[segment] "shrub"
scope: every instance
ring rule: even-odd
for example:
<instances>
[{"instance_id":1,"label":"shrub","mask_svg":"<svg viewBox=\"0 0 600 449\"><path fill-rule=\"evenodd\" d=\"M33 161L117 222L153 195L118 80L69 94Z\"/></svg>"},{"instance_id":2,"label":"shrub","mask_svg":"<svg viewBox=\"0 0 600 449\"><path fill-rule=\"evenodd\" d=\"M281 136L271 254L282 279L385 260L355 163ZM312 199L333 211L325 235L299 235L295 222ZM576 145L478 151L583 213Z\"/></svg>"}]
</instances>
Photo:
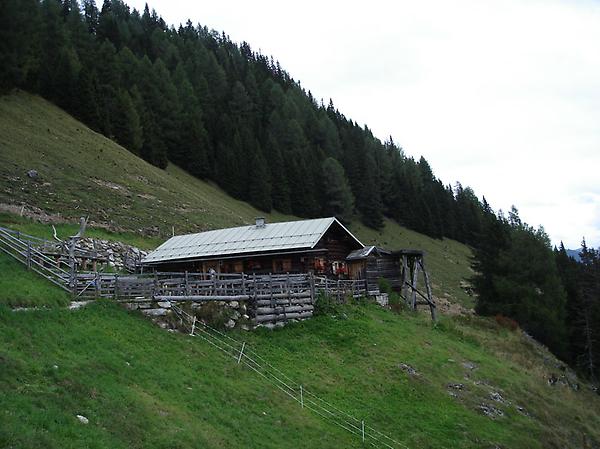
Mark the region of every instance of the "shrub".
<instances>
[{"instance_id":1,"label":"shrub","mask_svg":"<svg viewBox=\"0 0 600 449\"><path fill-rule=\"evenodd\" d=\"M393 293L392 287L390 282L387 279L383 278L379 278L377 282L378 282L378 285L380 292L389 294Z\"/></svg>"},{"instance_id":2,"label":"shrub","mask_svg":"<svg viewBox=\"0 0 600 449\"><path fill-rule=\"evenodd\" d=\"M494 317L496 322L500 327L502 327L514 332L519 328L519 324L515 320L500 314L498 314Z\"/></svg>"},{"instance_id":3,"label":"shrub","mask_svg":"<svg viewBox=\"0 0 600 449\"><path fill-rule=\"evenodd\" d=\"M339 313L340 309L340 305L338 304L336 299L320 291L316 299L314 306L314 315L331 315Z\"/></svg>"}]
</instances>

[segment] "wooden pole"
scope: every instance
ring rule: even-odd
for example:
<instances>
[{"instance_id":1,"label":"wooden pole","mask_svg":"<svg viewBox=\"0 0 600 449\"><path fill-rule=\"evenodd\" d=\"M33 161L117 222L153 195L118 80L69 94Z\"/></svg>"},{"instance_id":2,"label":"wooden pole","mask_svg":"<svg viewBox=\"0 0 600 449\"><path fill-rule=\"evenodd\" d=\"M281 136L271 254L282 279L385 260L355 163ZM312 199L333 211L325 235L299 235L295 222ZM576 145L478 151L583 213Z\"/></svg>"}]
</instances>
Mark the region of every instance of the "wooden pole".
<instances>
[{"instance_id":1,"label":"wooden pole","mask_svg":"<svg viewBox=\"0 0 600 449\"><path fill-rule=\"evenodd\" d=\"M424 266L424 262L421 258L420 262L424 277L424 281L425 283L427 296L429 300L429 303L432 319L434 322L437 320L436 313L436 305L433 299L429 277L427 272Z\"/></svg>"},{"instance_id":2,"label":"wooden pole","mask_svg":"<svg viewBox=\"0 0 600 449\"><path fill-rule=\"evenodd\" d=\"M196 318L197 320L196 316L194 316L191 330L190 335L193 336L195 331Z\"/></svg>"},{"instance_id":3,"label":"wooden pole","mask_svg":"<svg viewBox=\"0 0 600 449\"><path fill-rule=\"evenodd\" d=\"M417 263L416 258L413 258L413 260L411 264L413 273L411 285L412 290L411 295L411 306L415 311L417 307L416 300L417 292L416 294L418 275L418 271L419 267Z\"/></svg>"},{"instance_id":4,"label":"wooden pole","mask_svg":"<svg viewBox=\"0 0 600 449\"><path fill-rule=\"evenodd\" d=\"M31 269L31 245L29 241L27 244L27 268L28 270Z\"/></svg>"},{"instance_id":5,"label":"wooden pole","mask_svg":"<svg viewBox=\"0 0 600 449\"><path fill-rule=\"evenodd\" d=\"M408 278L408 265L407 256L403 254L402 259L402 295L404 299L408 306L408 284L407 286Z\"/></svg>"},{"instance_id":6,"label":"wooden pole","mask_svg":"<svg viewBox=\"0 0 600 449\"><path fill-rule=\"evenodd\" d=\"M244 341L241 348L240 353L238 358L237 363L240 364L243 354L246 342Z\"/></svg>"}]
</instances>

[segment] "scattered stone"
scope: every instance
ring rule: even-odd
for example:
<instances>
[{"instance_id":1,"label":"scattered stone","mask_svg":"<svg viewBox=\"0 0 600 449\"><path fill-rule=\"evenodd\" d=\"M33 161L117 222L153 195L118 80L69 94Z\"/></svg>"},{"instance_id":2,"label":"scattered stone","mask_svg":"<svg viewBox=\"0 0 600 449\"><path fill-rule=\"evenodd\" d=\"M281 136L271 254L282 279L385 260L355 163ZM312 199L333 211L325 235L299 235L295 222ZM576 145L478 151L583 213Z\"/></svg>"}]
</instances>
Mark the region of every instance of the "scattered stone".
<instances>
[{"instance_id":1,"label":"scattered stone","mask_svg":"<svg viewBox=\"0 0 600 449\"><path fill-rule=\"evenodd\" d=\"M482 403L476 408L486 416L492 419L496 419L504 416L504 412L501 410L493 406L493 405Z\"/></svg>"},{"instance_id":2,"label":"scattered stone","mask_svg":"<svg viewBox=\"0 0 600 449\"><path fill-rule=\"evenodd\" d=\"M89 419L86 417L82 415L76 415L76 418L83 424L87 424L89 423Z\"/></svg>"},{"instance_id":3,"label":"scattered stone","mask_svg":"<svg viewBox=\"0 0 600 449\"><path fill-rule=\"evenodd\" d=\"M241 316L239 312L237 311L233 311L231 317L232 320L236 320L237 321Z\"/></svg>"},{"instance_id":4,"label":"scattered stone","mask_svg":"<svg viewBox=\"0 0 600 449\"><path fill-rule=\"evenodd\" d=\"M239 306L239 302L237 301L232 301L228 303L231 308L238 308Z\"/></svg>"},{"instance_id":5,"label":"scattered stone","mask_svg":"<svg viewBox=\"0 0 600 449\"><path fill-rule=\"evenodd\" d=\"M474 370L478 367L475 363L467 361L466 361L462 363L463 368L470 370Z\"/></svg>"},{"instance_id":6,"label":"scattered stone","mask_svg":"<svg viewBox=\"0 0 600 449\"><path fill-rule=\"evenodd\" d=\"M231 319L230 319L225 323L225 327L230 328L230 329L234 327L235 327L235 321Z\"/></svg>"},{"instance_id":7,"label":"scattered stone","mask_svg":"<svg viewBox=\"0 0 600 449\"><path fill-rule=\"evenodd\" d=\"M171 308L171 302L169 301L159 301L157 304L159 307L164 308L166 309Z\"/></svg>"},{"instance_id":8,"label":"scattered stone","mask_svg":"<svg viewBox=\"0 0 600 449\"><path fill-rule=\"evenodd\" d=\"M76 310L80 308L84 307L90 303L94 302L92 301L94 300L89 300L85 301L72 301L69 306L68 308L71 310Z\"/></svg>"},{"instance_id":9,"label":"scattered stone","mask_svg":"<svg viewBox=\"0 0 600 449\"><path fill-rule=\"evenodd\" d=\"M39 175L37 171L33 169L32 169L27 172L27 176L32 179L37 179Z\"/></svg>"},{"instance_id":10,"label":"scattered stone","mask_svg":"<svg viewBox=\"0 0 600 449\"><path fill-rule=\"evenodd\" d=\"M410 376L418 376L419 374L416 369L415 369L409 365L404 363L400 363L398 367L403 371L407 373Z\"/></svg>"},{"instance_id":11,"label":"scattered stone","mask_svg":"<svg viewBox=\"0 0 600 449\"><path fill-rule=\"evenodd\" d=\"M449 389L461 391L465 389L465 385L461 383L451 383L447 385L448 390Z\"/></svg>"},{"instance_id":12,"label":"scattered stone","mask_svg":"<svg viewBox=\"0 0 600 449\"><path fill-rule=\"evenodd\" d=\"M496 392L491 392L490 395L490 399L491 399L496 402L503 403L505 402L505 400L500 393Z\"/></svg>"},{"instance_id":13,"label":"scattered stone","mask_svg":"<svg viewBox=\"0 0 600 449\"><path fill-rule=\"evenodd\" d=\"M522 414L529 417L530 415L526 410L524 407L520 406L516 406L517 411L518 411Z\"/></svg>"}]
</instances>

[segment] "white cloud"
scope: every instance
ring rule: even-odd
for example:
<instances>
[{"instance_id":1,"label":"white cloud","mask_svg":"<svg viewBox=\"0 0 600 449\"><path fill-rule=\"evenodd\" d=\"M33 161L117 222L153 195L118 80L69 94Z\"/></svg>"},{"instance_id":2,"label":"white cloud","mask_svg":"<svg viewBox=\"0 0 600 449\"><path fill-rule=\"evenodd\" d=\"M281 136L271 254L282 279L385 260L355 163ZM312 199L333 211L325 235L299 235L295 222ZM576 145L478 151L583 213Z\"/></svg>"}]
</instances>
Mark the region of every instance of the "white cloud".
<instances>
[{"instance_id":1,"label":"white cloud","mask_svg":"<svg viewBox=\"0 0 600 449\"><path fill-rule=\"evenodd\" d=\"M533 225L543 224L555 243L562 239L568 247L576 247L584 234L593 246L600 246L600 182L595 172L600 165L600 5L591 1L526 0L390 2L327 1L308 0L297 5L270 0L254 1L188 2L181 0L157 0L151 4L170 24L187 20L226 32L236 41L246 40L253 47L273 56L316 97L333 98L337 107L347 116L367 125L382 139L391 134L409 155L424 155L446 184L458 180L485 195L494 207L506 210L514 203L519 207L523 219ZM135 0L128 3L142 10L145 1Z\"/></svg>"}]
</instances>

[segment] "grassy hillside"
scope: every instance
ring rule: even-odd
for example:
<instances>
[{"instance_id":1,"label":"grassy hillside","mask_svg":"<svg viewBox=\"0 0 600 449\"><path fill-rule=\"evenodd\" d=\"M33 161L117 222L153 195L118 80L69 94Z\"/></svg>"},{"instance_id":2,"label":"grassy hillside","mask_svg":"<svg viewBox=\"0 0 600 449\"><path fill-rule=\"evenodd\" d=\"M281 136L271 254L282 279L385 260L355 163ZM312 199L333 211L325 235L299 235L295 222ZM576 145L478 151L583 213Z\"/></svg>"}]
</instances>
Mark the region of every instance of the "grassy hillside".
<instances>
[{"instance_id":1,"label":"grassy hillside","mask_svg":"<svg viewBox=\"0 0 600 449\"><path fill-rule=\"evenodd\" d=\"M147 163L103 136L94 132L52 104L38 97L22 92L0 97L0 203L15 205L11 213L0 213L0 225L8 226L30 234L51 238L51 226L22 219L14 214L23 203L28 211L35 211L48 221L72 223L58 226L59 235L64 237L77 232L77 218L87 214L96 226L89 227L88 236L120 240L149 250L171 235L172 227L180 233L253 223L254 217L264 214L246 203L232 199L217 187L197 179L171 164L167 170L161 170ZM460 287L460 282L470 276L470 249L452 240L434 240L387 220L384 229L378 232L365 227L356 220L350 228L366 244L378 244L394 249L408 247L424 249L427 253L426 261L432 276L434 294L471 307L474 301ZM292 220L297 218L272 212L266 216L268 221ZM39 174L37 179L28 178L27 172L34 168Z\"/></svg>"},{"instance_id":2,"label":"grassy hillside","mask_svg":"<svg viewBox=\"0 0 600 449\"><path fill-rule=\"evenodd\" d=\"M103 302L73 312L62 308L69 298L4 255L0 257L0 448L126 448L362 448L357 438L303 409L251 371L231 362L206 342L160 329L137 314ZM549 385L548 378L564 376L564 368L544 349L519 332L499 327L494 321L473 317L443 317L435 328L425 315L395 314L367 303L343 306L332 316L322 316L272 332L234 333L297 382L411 448L542 448L589 447L590 441L600 445L600 398L583 384L578 392L563 384ZM218 188L193 178L174 165L163 171L149 165L37 97L20 93L0 98L0 204L23 205L47 222L56 222L60 237L75 233L77 216L89 214L94 223L87 235L124 241L145 248L153 248L169 234L173 225L178 233L248 223L260 212L242 202L231 199ZM355 223L350 227L362 241L392 248L411 247L424 248L436 295L470 306L473 300L460 287L469 274L470 249L454 241L430 239L389 221L380 233ZM51 225L16 215L17 208L4 206L13 213L0 213L0 224L50 239ZM38 311L14 312L8 308L20 305L46 307ZM30 168L40 172L37 180L25 176ZM294 219L272 213L267 220ZM89 417L89 424L79 423L77 414Z\"/></svg>"},{"instance_id":3,"label":"grassy hillside","mask_svg":"<svg viewBox=\"0 0 600 449\"><path fill-rule=\"evenodd\" d=\"M109 304L98 304L76 312L57 309L34 312L12 312L0 306L0 441L0 447L113 448L343 448L363 447L356 438L300 407L253 372L235 364L203 340L161 330L142 317ZM564 386L549 386L546 379L550 372L559 373L558 369L544 361L548 356L519 334L513 333L487 321L464 321L447 318L435 329L424 316L392 314L373 305L351 305L339 310L338 318L320 317L273 332L259 332L233 336L244 340L276 366L314 392L412 448L546 448L579 447L584 435L591 441L600 441L600 398L587 390L575 392ZM493 406L503 414L492 419L481 412L481 405ZM412 366L419 374L411 375L402 369L402 363ZM91 421L85 426L75 418L79 413ZM491 398L497 392L503 403Z\"/></svg>"},{"instance_id":4,"label":"grassy hillside","mask_svg":"<svg viewBox=\"0 0 600 449\"><path fill-rule=\"evenodd\" d=\"M91 130L52 104L38 97L22 92L0 97L0 203L25 204L39 208L48 214L73 219L87 214L95 222L123 229L170 235L172 226L179 232L208 229L250 223L258 212L246 203L235 200L213 185L200 181L173 165L164 171L150 165L110 140ZM28 178L27 171L34 169L40 174L37 179ZM285 217L273 213L268 219L279 220Z\"/></svg>"}]
</instances>

